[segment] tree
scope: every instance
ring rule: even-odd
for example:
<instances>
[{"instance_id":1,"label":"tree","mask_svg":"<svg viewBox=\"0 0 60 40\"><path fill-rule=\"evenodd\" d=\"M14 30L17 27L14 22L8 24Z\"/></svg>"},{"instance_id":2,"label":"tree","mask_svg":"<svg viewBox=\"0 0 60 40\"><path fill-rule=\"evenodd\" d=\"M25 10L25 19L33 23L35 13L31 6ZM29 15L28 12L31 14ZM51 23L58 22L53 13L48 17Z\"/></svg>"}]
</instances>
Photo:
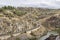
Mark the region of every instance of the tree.
<instances>
[{"instance_id":1,"label":"tree","mask_svg":"<svg viewBox=\"0 0 60 40\"><path fill-rule=\"evenodd\" d=\"M10 9L8 10L16 9L14 7L10 6L5 6L1 8L4 9Z\"/></svg>"}]
</instances>

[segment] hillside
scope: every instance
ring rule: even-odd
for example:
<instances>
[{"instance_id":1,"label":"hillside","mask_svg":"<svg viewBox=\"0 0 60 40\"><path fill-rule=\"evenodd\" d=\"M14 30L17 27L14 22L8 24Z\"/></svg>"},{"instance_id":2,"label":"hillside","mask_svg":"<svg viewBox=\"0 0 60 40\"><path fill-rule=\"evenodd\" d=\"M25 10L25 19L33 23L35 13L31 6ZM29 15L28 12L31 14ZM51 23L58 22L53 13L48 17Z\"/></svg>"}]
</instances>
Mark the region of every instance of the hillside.
<instances>
[{"instance_id":1,"label":"hillside","mask_svg":"<svg viewBox=\"0 0 60 40\"><path fill-rule=\"evenodd\" d=\"M47 31L49 31L49 30L54 30L55 28L59 28L60 26L59 24L60 24L60 10L59 9L56 9L56 10L55 9L42 9L42 8L32 8L32 7L28 8L26 6L24 9L23 7L18 7L19 8L11 7L11 6L8 6L8 7L5 6L5 7L0 8L0 39L4 40L5 39L5 40L12 40L13 39L13 40L16 40L16 38L15 37L20 37L21 38L21 40L25 40L25 39L32 38L32 37L36 37L37 36L37 37L40 37L48 32ZM2 36L4 37L4 36L11 35L8 37L7 38L2 38ZM18 35L15 36L14 34L18 34ZM21 36L18 36L18 35L21 35ZM24 35L26 38L24 38ZM22 39L21 36L23 37ZM48 29L50 29L48 30ZM19 33L19 34L18 33ZM24 38L24 39L23 38Z\"/></svg>"}]
</instances>

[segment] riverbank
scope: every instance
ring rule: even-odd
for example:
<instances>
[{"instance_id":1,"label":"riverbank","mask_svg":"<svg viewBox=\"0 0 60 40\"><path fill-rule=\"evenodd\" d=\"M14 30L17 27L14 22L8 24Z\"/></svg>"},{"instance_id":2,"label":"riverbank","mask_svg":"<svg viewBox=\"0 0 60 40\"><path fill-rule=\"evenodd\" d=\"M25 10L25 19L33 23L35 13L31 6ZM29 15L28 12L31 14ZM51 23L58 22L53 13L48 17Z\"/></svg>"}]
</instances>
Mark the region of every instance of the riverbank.
<instances>
[{"instance_id":1,"label":"riverbank","mask_svg":"<svg viewBox=\"0 0 60 40\"><path fill-rule=\"evenodd\" d=\"M54 31L50 31L47 33L48 34L43 36L38 40L43 40L47 38L52 34L54 35L58 35L58 33Z\"/></svg>"}]
</instances>

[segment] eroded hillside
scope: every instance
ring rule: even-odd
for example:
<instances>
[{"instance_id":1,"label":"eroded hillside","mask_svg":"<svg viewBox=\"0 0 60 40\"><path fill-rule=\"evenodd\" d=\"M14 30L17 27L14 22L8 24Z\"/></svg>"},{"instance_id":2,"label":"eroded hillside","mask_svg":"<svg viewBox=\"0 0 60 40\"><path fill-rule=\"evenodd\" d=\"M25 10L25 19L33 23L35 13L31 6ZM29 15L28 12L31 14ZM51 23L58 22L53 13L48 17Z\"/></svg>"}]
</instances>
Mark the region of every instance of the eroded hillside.
<instances>
[{"instance_id":1,"label":"eroded hillside","mask_svg":"<svg viewBox=\"0 0 60 40\"><path fill-rule=\"evenodd\" d=\"M16 40L16 38L15 38L16 36L12 34L18 34L18 33L21 33L19 35L21 35L21 36L19 36L17 35L17 37L21 37L22 36L23 38L21 38L21 40L25 40L26 39L27 40L27 39L29 40L28 38L36 37L36 36L41 37L43 34L45 34L47 31L48 28L50 28L50 27L55 27L55 28L58 26L59 27L60 25L59 25L60 24L60 10L54 10L54 9L42 9L42 8L23 8L23 7L21 7L20 8L18 7L18 8L15 8L10 6L7 7L2 7L2 8L0 8L0 38L1 40L6 39L6 40L12 40L13 39L13 40ZM7 36L10 35L10 37L7 37L7 38L1 38L2 35L3 37L7 35ZM26 38L24 38L24 34ZM55 26L56 25L56 26ZM12 37L12 38L11 37ZM23 38L24 38L24 39Z\"/></svg>"}]
</instances>

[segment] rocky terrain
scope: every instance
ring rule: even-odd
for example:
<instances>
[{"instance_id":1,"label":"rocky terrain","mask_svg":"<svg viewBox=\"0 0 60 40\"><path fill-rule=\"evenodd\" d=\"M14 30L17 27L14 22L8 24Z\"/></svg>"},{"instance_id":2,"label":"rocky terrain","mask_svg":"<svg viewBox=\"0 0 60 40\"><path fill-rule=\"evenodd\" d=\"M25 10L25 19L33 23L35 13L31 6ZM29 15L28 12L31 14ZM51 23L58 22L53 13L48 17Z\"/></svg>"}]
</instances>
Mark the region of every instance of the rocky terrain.
<instances>
[{"instance_id":1,"label":"rocky terrain","mask_svg":"<svg viewBox=\"0 0 60 40\"><path fill-rule=\"evenodd\" d=\"M33 7L27 8L28 7L25 8L21 7L15 8L10 6L6 7L7 6L0 8L0 39L3 40L39 40L37 39L47 33L47 31L51 30L49 31L56 29L54 28L59 28L60 27L59 23L60 25L60 10L58 9L54 10L56 9L50 9L36 8L31 8Z\"/></svg>"}]
</instances>

